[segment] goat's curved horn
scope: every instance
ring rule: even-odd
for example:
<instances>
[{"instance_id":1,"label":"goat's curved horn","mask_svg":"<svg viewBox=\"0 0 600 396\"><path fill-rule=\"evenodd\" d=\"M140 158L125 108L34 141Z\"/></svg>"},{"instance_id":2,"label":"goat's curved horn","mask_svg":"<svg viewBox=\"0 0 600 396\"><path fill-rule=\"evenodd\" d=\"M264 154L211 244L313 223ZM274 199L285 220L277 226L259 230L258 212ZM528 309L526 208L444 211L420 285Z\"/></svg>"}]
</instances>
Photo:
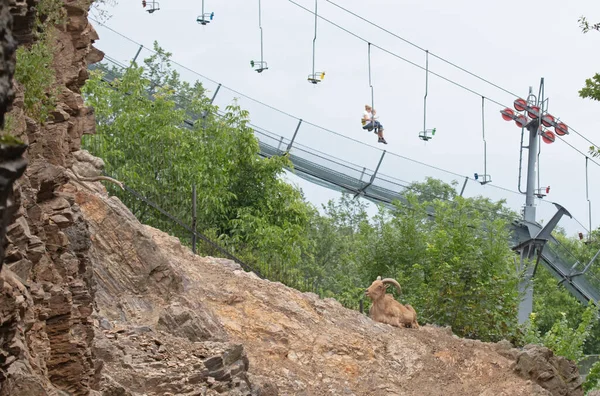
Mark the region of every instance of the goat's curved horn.
<instances>
[{"instance_id":1,"label":"goat's curved horn","mask_svg":"<svg viewBox=\"0 0 600 396\"><path fill-rule=\"evenodd\" d=\"M394 285L397 289L399 293L401 293L401 289L400 284L395 280L390 278L386 278L381 280L384 284L390 284Z\"/></svg>"},{"instance_id":2,"label":"goat's curved horn","mask_svg":"<svg viewBox=\"0 0 600 396\"><path fill-rule=\"evenodd\" d=\"M378 275L377 280L381 280L381 276L379 276Z\"/></svg>"}]
</instances>

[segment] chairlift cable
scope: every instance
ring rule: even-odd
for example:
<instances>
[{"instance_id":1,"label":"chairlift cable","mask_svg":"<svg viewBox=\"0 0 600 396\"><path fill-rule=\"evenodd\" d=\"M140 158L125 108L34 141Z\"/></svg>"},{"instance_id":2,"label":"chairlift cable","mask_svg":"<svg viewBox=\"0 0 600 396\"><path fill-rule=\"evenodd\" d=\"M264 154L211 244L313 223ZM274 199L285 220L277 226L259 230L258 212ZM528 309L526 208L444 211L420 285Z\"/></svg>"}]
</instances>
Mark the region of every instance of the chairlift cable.
<instances>
[{"instance_id":1,"label":"chairlift cable","mask_svg":"<svg viewBox=\"0 0 600 396\"><path fill-rule=\"evenodd\" d=\"M387 33L396 38L401 40L410 45L422 51L426 51L425 49L414 43L369 20L334 2L330 0L325 0L334 6L369 24L374 27ZM431 52L431 56L432 56L474 77L512 96L519 97L519 95L515 94L496 84L480 76L461 67L456 64L445 59Z\"/></svg>"},{"instance_id":2,"label":"chairlift cable","mask_svg":"<svg viewBox=\"0 0 600 396\"><path fill-rule=\"evenodd\" d=\"M449 78L432 71L429 71L429 73L439 78L473 94L481 97L480 93L461 84ZM405 58L400 55L373 43L372 46L394 57L412 65L413 66L423 70L426 68L416 63ZM369 42L367 39L336 23L318 14L318 18L319 18L343 31L364 42ZM314 13L314 12L293 0L288 0L289 2L302 9L310 13ZM492 102L503 108L509 107L488 97L488 101Z\"/></svg>"},{"instance_id":3,"label":"chairlift cable","mask_svg":"<svg viewBox=\"0 0 600 396\"><path fill-rule=\"evenodd\" d=\"M233 92L254 102L276 111L287 116L298 119L297 117L291 114L250 96L227 86L223 85L223 87ZM96 19L93 17L89 17L90 20L121 37L138 45L140 44L129 37L115 30L105 23ZM358 140L350 138L335 131L316 124L309 121L302 121L305 123L325 131L352 141L362 144L365 144ZM219 84L218 82L176 61L172 61L172 64L176 65L212 83ZM436 76L454 85L474 94L481 96L479 93L435 72L431 71L431 74ZM408 60L382 47L372 44L374 46L385 52L418 68L424 69L422 66ZM365 42L369 41L343 27L319 15L320 18L351 35ZM587 155L563 138L559 136L557 137L574 150L586 158ZM287 0L291 3L308 12L312 13L312 11L299 4L292 0ZM431 166L439 171L451 173L461 177L465 176L448 170ZM501 103L492 99L488 98L489 101L502 107L509 107ZM515 191L495 185L494 187L513 193ZM595 165L600 167L600 163L590 158L588 159ZM389 152L389 154L402 158L406 158L396 153ZM143 47L148 51L156 53L152 48ZM577 133L585 139L587 140L583 135ZM111 59L108 55L104 57ZM429 165L424 163L422 165Z\"/></svg>"},{"instance_id":4,"label":"chairlift cable","mask_svg":"<svg viewBox=\"0 0 600 396\"><path fill-rule=\"evenodd\" d=\"M493 86L514 96L519 96L471 72L432 53L433 56L481 80ZM346 28L322 16L318 17L328 23L364 42L369 42L366 39ZM430 73L462 89L477 95L481 97L481 94L449 78L443 76L435 72L431 71ZM397 58L418 68L424 69L422 66L376 44L371 44L375 47L392 56ZM372 25L389 33L421 50L426 51L422 48L409 41L386 30L374 23L365 19L363 19ZM575 130L571 127L570 129L585 140L596 147L600 147L600 144L596 144L580 133ZM311 10L293 0L288 0L289 2L306 11L312 13ZM510 107L488 97L487 100L502 107ZM326 0L331 4L347 12L351 12L336 4L329 0ZM600 166L596 161L591 161L596 165ZM579 152L585 156L586 154Z\"/></svg>"}]
</instances>

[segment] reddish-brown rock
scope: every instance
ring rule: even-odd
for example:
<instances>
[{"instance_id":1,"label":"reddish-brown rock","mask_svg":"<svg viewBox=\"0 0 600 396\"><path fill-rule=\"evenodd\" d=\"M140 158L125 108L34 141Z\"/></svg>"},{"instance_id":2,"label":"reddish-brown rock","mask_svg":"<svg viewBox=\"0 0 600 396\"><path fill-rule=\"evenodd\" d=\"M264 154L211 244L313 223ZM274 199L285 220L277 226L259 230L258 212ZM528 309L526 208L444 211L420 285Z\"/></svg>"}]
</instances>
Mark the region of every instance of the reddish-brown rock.
<instances>
[{"instance_id":1,"label":"reddish-brown rock","mask_svg":"<svg viewBox=\"0 0 600 396\"><path fill-rule=\"evenodd\" d=\"M0 275L0 303L2 311L0 318L0 341L4 358L0 358L0 395L56 395L59 389L73 395L88 395L93 388L98 386L92 352L93 330L91 317L93 309L92 273L86 267L90 238L86 223L81 215L73 197L61 190L69 180L66 171L73 161L73 151L78 150L83 133L89 133L92 112L84 106L79 91L83 82L80 77L86 73L88 56L92 51L92 41L96 36L86 18L89 4L81 0L65 1L68 21L67 28L58 34L60 53L55 56L56 81L64 93L60 98L52 120L43 126L23 114L23 88L17 85L12 112L15 121L13 133L29 144L26 154L30 162L22 178L17 181L16 192L20 204L13 222L7 231L9 262ZM37 2L32 0L13 2L17 38L21 44L32 40L31 28Z\"/></svg>"}]
</instances>

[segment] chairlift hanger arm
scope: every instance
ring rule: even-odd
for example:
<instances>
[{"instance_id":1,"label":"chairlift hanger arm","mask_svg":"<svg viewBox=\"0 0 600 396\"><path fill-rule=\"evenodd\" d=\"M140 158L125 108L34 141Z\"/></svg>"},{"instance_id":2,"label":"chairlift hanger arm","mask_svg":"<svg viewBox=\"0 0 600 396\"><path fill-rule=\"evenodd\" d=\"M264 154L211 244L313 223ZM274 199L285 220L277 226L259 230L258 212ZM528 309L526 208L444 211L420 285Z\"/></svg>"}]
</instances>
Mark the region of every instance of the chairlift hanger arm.
<instances>
[{"instance_id":1,"label":"chairlift hanger arm","mask_svg":"<svg viewBox=\"0 0 600 396\"><path fill-rule=\"evenodd\" d=\"M371 115L371 120L373 123L374 119L374 115L373 113L374 107L374 89L372 84L371 67L371 44L369 41L368 46L368 69L369 85L371 93L371 106L372 110Z\"/></svg>"},{"instance_id":2,"label":"chairlift hanger arm","mask_svg":"<svg viewBox=\"0 0 600 396\"><path fill-rule=\"evenodd\" d=\"M316 51L315 49L316 45L317 33L318 11L318 0L315 0L314 27L313 47L312 49L313 53L312 62L312 75L315 76L315 60L316 54L315 56Z\"/></svg>"},{"instance_id":3,"label":"chairlift hanger arm","mask_svg":"<svg viewBox=\"0 0 600 396\"><path fill-rule=\"evenodd\" d=\"M485 102L486 98L482 95L481 98L482 102L481 107L482 131L483 144L484 148L483 152L484 156L484 172L481 176L477 173L474 174L475 180L479 181L483 185L492 182L491 176L487 172L487 144L485 136Z\"/></svg>"},{"instance_id":4,"label":"chairlift hanger arm","mask_svg":"<svg viewBox=\"0 0 600 396\"><path fill-rule=\"evenodd\" d=\"M263 38L262 17L262 13L261 0L258 0L258 21L260 33L260 53L261 51L260 61L256 61L252 60L250 61L251 67L255 68L258 73L262 73L263 71L268 69L267 61L264 61L264 49Z\"/></svg>"},{"instance_id":5,"label":"chairlift hanger arm","mask_svg":"<svg viewBox=\"0 0 600 396\"><path fill-rule=\"evenodd\" d=\"M586 177L586 199L588 202L588 214L589 228L588 241L591 237L592 227L592 208L591 201L589 198L589 183L588 166L589 158L590 157L586 156L586 165L585 169Z\"/></svg>"},{"instance_id":6,"label":"chairlift hanger arm","mask_svg":"<svg viewBox=\"0 0 600 396\"><path fill-rule=\"evenodd\" d=\"M426 50L426 66L425 70L426 74L424 101L424 112L423 127L423 131L426 131L426 122L427 106L428 86L428 81L429 69L428 64L429 56L429 52L430 51Z\"/></svg>"},{"instance_id":7,"label":"chairlift hanger arm","mask_svg":"<svg viewBox=\"0 0 600 396\"><path fill-rule=\"evenodd\" d=\"M321 71L320 73L315 71L316 47L317 32L318 16L317 10L318 12L318 0L315 0L314 23L315 23L314 27L314 31L312 59L312 73L308 77L307 81L313 84L317 84L324 80L325 72Z\"/></svg>"}]
</instances>

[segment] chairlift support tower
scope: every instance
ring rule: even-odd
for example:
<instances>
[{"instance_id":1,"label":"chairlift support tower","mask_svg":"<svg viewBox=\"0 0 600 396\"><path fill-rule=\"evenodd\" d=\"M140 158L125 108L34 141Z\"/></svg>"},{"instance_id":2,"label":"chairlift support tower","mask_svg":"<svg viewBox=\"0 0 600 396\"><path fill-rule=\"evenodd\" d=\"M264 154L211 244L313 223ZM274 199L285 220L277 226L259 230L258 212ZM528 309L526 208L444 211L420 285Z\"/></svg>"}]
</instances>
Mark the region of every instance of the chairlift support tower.
<instances>
[{"instance_id":1,"label":"chairlift support tower","mask_svg":"<svg viewBox=\"0 0 600 396\"><path fill-rule=\"evenodd\" d=\"M536 220L535 197L544 196L543 191L549 193L550 187L541 188L536 185L536 167L539 175L539 142L540 138L547 144L554 143L556 135L563 136L568 134L568 127L547 113L548 99L544 99L544 79L541 77L539 92L537 98L530 88L527 100L519 98L514 101L514 107L518 114L508 107L501 111L502 116L505 121L515 121L516 125L522 129L522 135L526 129L529 133L529 141L527 146L523 146L523 134L521 139L519 173L519 190L522 194L520 182L523 148L528 150L527 172L526 197L523 209L523 222L529 233L529 238L512 249L520 253L520 261L516 269L520 272L524 271L524 277L519 285L519 289L523 297L520 304L518 318L520 324L528 320L533 308L533 287L532 280L546 243L551 237L552 232L564 214L572 217L568 211L562 206L555 204L558 210L547 224L542 227ZM549 130L550 127L554 127L555 133ZM535 264L530 263L535 258Z\"/></svg>"}]
</instances>

